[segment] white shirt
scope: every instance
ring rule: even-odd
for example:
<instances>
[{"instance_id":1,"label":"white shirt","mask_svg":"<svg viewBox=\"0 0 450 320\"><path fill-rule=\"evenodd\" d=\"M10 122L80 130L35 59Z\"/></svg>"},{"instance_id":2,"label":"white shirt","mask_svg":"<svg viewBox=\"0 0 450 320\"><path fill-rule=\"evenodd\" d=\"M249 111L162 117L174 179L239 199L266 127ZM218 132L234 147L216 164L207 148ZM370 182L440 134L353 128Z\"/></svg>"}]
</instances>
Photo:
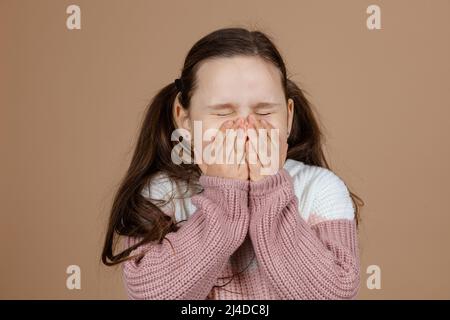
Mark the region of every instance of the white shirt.
<instances>
[{"instance_id":1,"label":"white shirt","mask_svg":"<svg viewBox=\"0 0 450 320\"><path fill-rule=\"evenodd\" d=\"M303 162L287 158L284 167L293 179L294 191L298 201L298 212L303 219L312 225L325 220L340 219L354 219L354 207L348 190L344 182L335 174L332 171L322 167L304 164ZM191 199L192 194L186 187L184 183L176 183L172 181L163 173L159 173L153 178L151 183L146 185L143 189L141 194L145 197L153 199L160 199L169 200L173 193L174 198L165 205L160 207L166 214L172 215L174 212L176 221L186 220L196 211L196 207L192 204ZM186 190L187 194L183 195Z\"/></svg>"}]
</instances>

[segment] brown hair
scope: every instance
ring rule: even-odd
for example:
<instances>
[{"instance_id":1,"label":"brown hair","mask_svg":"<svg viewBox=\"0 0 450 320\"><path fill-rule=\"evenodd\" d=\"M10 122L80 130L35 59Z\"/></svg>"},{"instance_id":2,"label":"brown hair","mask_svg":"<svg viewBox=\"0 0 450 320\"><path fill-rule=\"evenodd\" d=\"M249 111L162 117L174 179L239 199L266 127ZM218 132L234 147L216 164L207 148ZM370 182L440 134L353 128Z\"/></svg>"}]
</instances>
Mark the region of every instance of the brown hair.
<instances>
[{"instance_id":1,"label":"brown hair","mask_svg":"<svg viewBox=\"0 0 450 320\"><path fill-rule=\"evenodd\" d=\"M163 212L157 205L162 203L156 199L147 199L140 193L143 187L157 172L162 172L175 181L181 181L194 186L202 172L196 164L174 164L171 158L171 151L178 141L171 141L171 134L176 128L172 113L172 106L179 91L173 82L161 89L148 105L131 162L127 172L120 185L113 202L102 254L102 262L107 265L114 265L133 258L130 253L139 246L152 241L162 242L166 234L179 229L178 222ZM276 66L280 70L282 84L287 102L289 97L294 100L294 115L293 124L289 138L287 158L297 160L309 165L319 166L330 169L322 149L323 135L315 118L311 105L295 82L288 78L286 68L282 58L269 36L259 31L250 31L243 28L225 28L214 31L196 42L187 55L180 77L183 87L179 97L181 105L189 109L191 96L196 88L196 72L201 63L207 59L240 55L261 57ZM114 254L116 235L142 238L143 239L118 254ZM351 191L350 193L354 206L357 226L360 219L360 207L365 203Z\"/></svg>"}]
</instances>

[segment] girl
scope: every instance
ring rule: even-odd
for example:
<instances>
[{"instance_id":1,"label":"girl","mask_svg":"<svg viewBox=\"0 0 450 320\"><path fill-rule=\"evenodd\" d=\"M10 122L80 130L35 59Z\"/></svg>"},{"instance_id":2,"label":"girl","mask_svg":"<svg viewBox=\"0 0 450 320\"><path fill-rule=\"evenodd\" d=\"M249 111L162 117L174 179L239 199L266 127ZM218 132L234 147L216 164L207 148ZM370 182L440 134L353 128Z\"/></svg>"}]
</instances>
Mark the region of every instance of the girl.
<instances>
[{"instance_id":1,"label":"girl","mask_svg":"<svg viewBox=\"0 0 450 320\"><path fill-rule=\"evenodd\" d=\"M358 293L360 272L357 231L361 199L348 190L343 181L330 170L322 150L322 135L309 103L297 85L289 79L282 57L268 36L260 32L237 28L225 28L211 33L198 41L188 53L180 78L163 88L150 102L130 166L114 200L102 255L103 264L110 265L122 263L124 283L130 299L353 299ZM191 148L195 139L209 129L219 129L220 134L239 129L245 132L232 139L235 151L241 151L242 159L229 163L175 163L172 152L179 143ZM272 174L262 175L261 153L249 137L250 129L268 141L269 150L279 147L279 165ZM172 133L177 129L191 133L180 141L172 141ZM114 254L117 234L126 240L124 250ZM271 141L262 129L278 129L279 140ZM224 148L224 142L214 139L215 147ZM249 161L250 152L257 153L256 162ZM202 126L201 132L194 128L199 122ZM192 148L197 159L198 149Z\"/></svg>"}]
</instances>

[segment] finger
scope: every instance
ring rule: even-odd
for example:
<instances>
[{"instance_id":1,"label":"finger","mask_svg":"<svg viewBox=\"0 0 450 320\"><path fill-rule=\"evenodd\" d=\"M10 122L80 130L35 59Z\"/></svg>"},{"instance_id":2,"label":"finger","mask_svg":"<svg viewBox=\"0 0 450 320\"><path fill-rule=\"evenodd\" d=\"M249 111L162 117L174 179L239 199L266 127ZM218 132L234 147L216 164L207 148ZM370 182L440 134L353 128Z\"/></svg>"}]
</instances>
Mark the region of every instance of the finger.
<instances>
[{"instance_id":1,"label":"finger","mask_svg":"<svg viewBox=\"0 0 450 320\"><path fill-rule=\"evenodd\" d=\"M258 140L258 133L253 123L250 122L248 128L247 132L248 138L247 140L248 144L247 157L249 165L250 164L255 164L258 160L258 156L257 152L253 151L257 149L256 145Z\"/></svg>"},{"instance_id":2,"label":"finger","mask_svg":"<svg viewBox=\"0 0 450 320\"><path fill-rule=\"evenodd\" d=\"M249 159L250 159L249 166L251 165L255 168L258 168L262 166L262 163L259 157L259 155L257 151L257 146L253 143L256 143L250 139L248 141L249 154L250 152Z\"/></svg>"},{"instance_id":3,"label":"finger","mask_svg":"<svg viewBox=\"0 0 450 320\"><path fill-rule=\"evenodd\" d=\"M254 121L253 119L253 124L257 132L260 133L260 130L264 128L263 127L261 123L258 119L254 118L253 117Z\"/></svg>"},{"instance_id":4,"label":"finger","mask_svg":"<svg viewBox=\"0 0 450 320\"><path fill-rule=\"evenodd\" d=\"M277 135L278 133L274 127L267 121L263 119L261 121L262 126L267 130L267 138L268 154L270 158L272 156L272 152L277 149L277 146L276 145L278 142L276 138L277 137L273 137L276 139L272 139L272 134L273 134Z\"/></svg>"},{"instance_id":5,"label":"finger","mask_svg":"<svg viewBox=\"0 0 450 320\"><path fill-rule=\"evenodd\" d=\"M247 135L245 130L241 128L239 128L237 133L236 146L235 153L236 151L236 157L239 165L244 165L245 159L245 143L247 139Z\"/></svg>"},{"instance_id":6,"label":"finger","mask_svg":"<svg viewBox=\"0 0 450 320\"><path fill-rule=\"evenodd\" d=\"M246 163L248 166L250 172L249 173L251 174L257 170L258 170L258 164L257 160L255 161L251 160L250 157L251 157L250 155L252 151L250 140L248 140L245 142L245 146L246 154L245 152Z\"/></svg>"},{"instance_id":7,"label":"finger","mask_svg":"<svg viewBox=\"0 0 450 320\"><path fill-rule=\"evenodd\" d=\"M258 144L253 146L255 149L257 153L259 161L263 167L264 166L269 165L270 161L268 157L270 152L269 148L270 144L268 142L268 132L265 126L262 121L256 119L254 123L257 130L257 140Z\"/></svg>"},{"instance_id":8,"label":"finger","mask_svg":"<svg viewBox=\"0 0 450 320\"><path fill-rule=\"evenodd\" d=\"M222 124L216 134L219 138L215 139L214 142L214 146L216 162L217 163L223 164L225 159L227 159L225 155L224 154L224 145L226 140L226 131L234 125L234 121L230 120L228 120ZM220 162L217 162L218 159L220 159Z\"/></svg>"},{"instance_id":9,"label":"finger","mask_svg":"<svg viewBox=\"0 0 450 320\"><path fill-rule=\"evenodd\" d=\"M237 162L240 166L245 164L245 142L247 139L247 133L246 126L244 123L243 119L239 119L239 125L237 131L237 136L235 146L235 150Z\"/></svg>"},{"instance_id":10,"label":"finger","mask_svg":"<svg viewBox=\"0 0 450 320\"><path fill-rule=\"evenodd\" d=\"M249 158L249 140L246 140L244 144L245 152L245 159L248 164Z\"/></svg>"},{"instance_id":11,"label":"finger","mask_svg":"<svg viewBox=\"0 0 450 320\"><path fill-rule=\"evenodd\" d=\"M259 121L260 129L261 127L260 134L258 141L261 145L259 150L260 154L260 160L262 160L263 156L261 153L265 152L268 157L270 157L272 152L270 134L270 129L267 122L263 119ZM267 161L262 161L260 162L264 165L268 165L269 161L268 160L266 164L265 162Z\"/></svg>"},{"instance_id":12,"label":"finger","mask_svg":"<svg viewBox=\"0 0 450 320\"><path fill-rule=\"evenodd\" d=\"M235 159L235 151L236 145L237 131L236 131L239 125L239 121L235 121L231 129L227 130L226 143L226 154L227 164L234 164Z\"/></svg>"},{"instance_id":13,"label":"finger","mask_svg":"<svg viewBox=\"0 0 450 320\"><path fill-rule=\"evenodd\" d=\"M269 142L273 142L271 140L271 136L270 134L272 129L274 129L274 127L267 121L263 119L262 118L261 123L262 127L267 130L267 134L268 140Z\"/></svg>"}]
</instances>

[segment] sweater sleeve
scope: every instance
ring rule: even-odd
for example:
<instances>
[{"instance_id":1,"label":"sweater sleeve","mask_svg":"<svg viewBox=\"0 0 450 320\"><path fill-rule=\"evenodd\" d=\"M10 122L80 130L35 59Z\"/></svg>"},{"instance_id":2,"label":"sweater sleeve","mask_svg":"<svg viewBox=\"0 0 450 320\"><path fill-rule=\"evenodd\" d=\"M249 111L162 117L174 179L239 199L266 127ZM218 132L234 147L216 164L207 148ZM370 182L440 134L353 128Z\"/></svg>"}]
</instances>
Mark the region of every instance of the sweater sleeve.
<instances>
[{"instance_id":1,"label":"sweater sleeve","mask_svg":"<svg viewBox=\"0 0 450 320\"><path fill-rule=\"evenodd\" d=\"M131 255L145 251L144 257L137 262L136 259L128 260L123 263L123 279L130 299L173 300L198 300L206 298L227 262L232 253L241 245L247 234L249 222L248 205L248 196L249 182L202 175L199 182L204 188L203 192L192 197L192 202L197 209L180 228L175 232L168 233L161 244L153 242L142 245L132 251ZM129 238L129 243L137 239Z\"/></svg>"},{"instance_id":2,"label":"sweater sleeve","mask_svg":"<svg viewBox=\"0 0 450 320\"><path fill-rule=\"evenodd\" d=\"M249 229L250 237L259 263L267 280L271 283L280 299L310 300L317 299L354 299L359 289L359 274L360 270L356 230L356 223L354 219L338 219L324 220L312 225L308 224L301 216L298 211L298 200L295 195L292 177L284 168L277 173L256 182L250 182L250 192L249 201L251 219ZM320 195L321 201L328 201L327 205L332 204L331 200L340 199L330 191L334 188L327 188L328 192ZM348 194L343 193L341 201L349 201Z\"/></svg>"}]
</instances>

